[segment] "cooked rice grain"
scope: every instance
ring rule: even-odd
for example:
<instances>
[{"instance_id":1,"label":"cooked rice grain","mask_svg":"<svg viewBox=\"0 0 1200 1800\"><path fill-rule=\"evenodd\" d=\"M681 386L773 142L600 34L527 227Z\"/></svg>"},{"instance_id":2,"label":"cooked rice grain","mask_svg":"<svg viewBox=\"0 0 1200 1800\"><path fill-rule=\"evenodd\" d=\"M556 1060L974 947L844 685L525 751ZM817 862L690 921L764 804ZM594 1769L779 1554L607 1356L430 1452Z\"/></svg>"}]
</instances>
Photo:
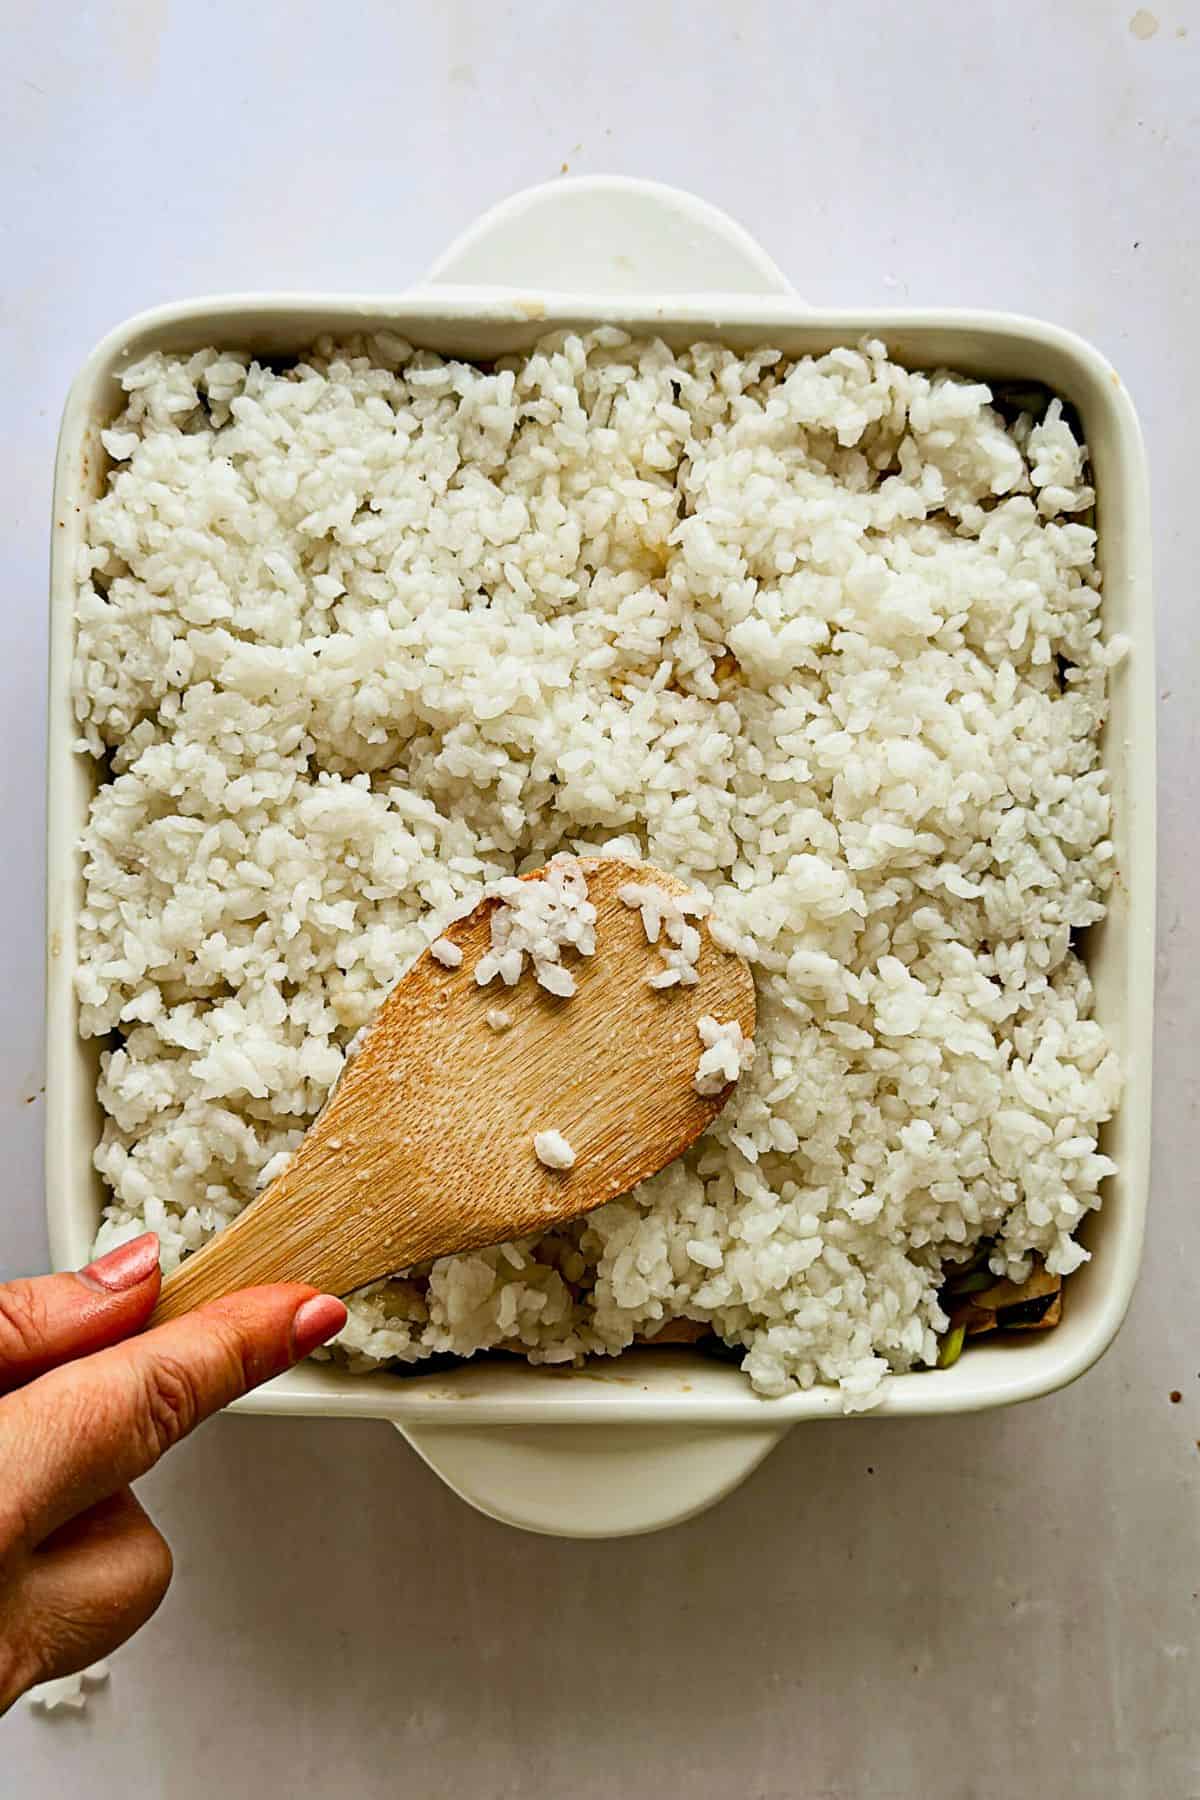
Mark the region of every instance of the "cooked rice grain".
<instances>
[{"instance_id":1,"label":"cooked rice grain","mask_svg":"<svg viewBox=\"0 0 1200 1800\"><path fill-rule=\"evenodd\" d=\"M574 1166L576 1159L576 1153L567 1139L558 1130L550 1129L534 1134L533 1145L536 1156L546 1167L556 1170L567 1170Z\"/></svg>"}]
</instances>

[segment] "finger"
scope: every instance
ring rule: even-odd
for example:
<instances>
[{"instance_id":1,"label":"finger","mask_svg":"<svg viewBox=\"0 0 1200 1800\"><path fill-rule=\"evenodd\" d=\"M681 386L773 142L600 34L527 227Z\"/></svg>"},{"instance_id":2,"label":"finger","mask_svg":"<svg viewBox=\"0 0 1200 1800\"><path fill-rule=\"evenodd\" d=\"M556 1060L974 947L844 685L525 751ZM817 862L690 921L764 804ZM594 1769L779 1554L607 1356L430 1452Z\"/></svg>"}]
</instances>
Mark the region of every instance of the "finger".
<instances>
[{"instance_id":1,"label":"finger","mask_svg":"<svg viewBox=\"0 0 1200 1800\"><path fill-rule=\"evenodd\" d=\"M238 1292L90 1357L54 1370L0 1402L0 1467L20 1472L0 1493L0 1542L38 1544L72 1517L145 1474L163 1454L205 1418L282 1371L340 1330L347 1316L342 1302L300 1284L281 1284Z\"/></svg>"},{"instance_id":2,"label":"finger","mask_svg":"<svg viewBox=\"0 0 1200 1800\"><path fill-rule=\"evenodd\" d=\"M162 1601L172 1576L172 1557L166 1543L131 1491L124 1488L71 1522L28 1560L20 1587L18 1626L26 1653L23 1686L76 1673L113 1652L147 1622Z\"/></svg>"},{"instance_id":3,"label":"finger","mask_svg":"<svg viewBox=\"0 0 1200 1800\"><path fill-rule=\"evenodd\" d=\"M13 1389L59 1365L115 1343L141 1329L154 1309L160 1286L157 1236L147 1233L119 1247L81 1271L0 1284L0 1394Z\"/></svg>"}]
</instances>

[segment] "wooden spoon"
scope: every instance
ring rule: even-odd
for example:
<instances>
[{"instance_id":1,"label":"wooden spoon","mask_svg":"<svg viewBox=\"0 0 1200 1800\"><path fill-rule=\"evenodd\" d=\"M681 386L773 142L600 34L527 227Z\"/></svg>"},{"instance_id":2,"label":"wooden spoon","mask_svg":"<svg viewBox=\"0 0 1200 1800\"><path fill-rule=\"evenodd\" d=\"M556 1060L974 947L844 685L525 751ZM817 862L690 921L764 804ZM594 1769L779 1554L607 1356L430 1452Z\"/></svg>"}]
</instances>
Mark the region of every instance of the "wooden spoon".
<instances>
[{"instance_id":1,"label":"wooden spoon","mask_svg":"<svg viewBox=\"0 0 1200 1800\"><path fill-rule=\"evenodd\" d=\"M444 934L463 952L462 966L449 970L425 951L383 1003L330 1098L288 1166L243 1213L167 1279L153 1320L170 1318L244 1285L298 1280L338 1295L433 1257L544 1232L631 1189L684 1151L714 1119L733 1089L702 1097L692 1082L702 1047L696 1023L703 1014L737 1022L748 1039L756 1024L754 982L742 957L719 950L702 924L698 985L652 989L646 979L663 966L657 947L647 943L640 913L616 898L624 883L654 883L680 896L686 886L651 867L613 860L580 859L597 914L595 955L568 958L579 987L571 998L553 997L537 983L529 961L515 987L477 985L473 968L490 945L491 898ZM533 1136L548 1129L563 1133L577 1156L570 1170L548 1169L534 1153ZM486 1024L486 1013L500 1006L513 1022L499 1033Z\"/></svg>"}]
</instances>

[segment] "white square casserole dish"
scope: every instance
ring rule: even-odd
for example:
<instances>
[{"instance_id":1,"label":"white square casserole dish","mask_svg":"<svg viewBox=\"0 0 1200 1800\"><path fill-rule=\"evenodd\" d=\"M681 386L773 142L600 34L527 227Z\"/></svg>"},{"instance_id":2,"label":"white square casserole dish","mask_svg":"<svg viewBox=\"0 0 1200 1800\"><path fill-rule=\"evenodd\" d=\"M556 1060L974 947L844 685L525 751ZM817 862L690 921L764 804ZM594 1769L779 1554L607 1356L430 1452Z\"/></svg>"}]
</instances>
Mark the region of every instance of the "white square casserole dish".
<instances>
[{"instance_id":1,"label":"white square casserole dish","mask_svg":"<svg viewBox=\"0 0 1200 1800\"><path fill-rule=\"evenodd\" d=\"M236 296L185 303L135 317L104 340L82 369L67 400L57 461L53 522L49 774L46 1206L56 1267L86 1261L104 1195L90 1160L100 1127L94 1087L99 1046L78 1039L74 976L81 881L77 843L96 773L72 748L76 730L70 695L75 566L86 506L106 479L100 431L119 407L118 371L150 350L232 343L268 357L300 350L319 334L389 325L422 347L479 358L525 349L550 328L611 323L681 345L707 335L744 349L767 341L794 355L878 335L900 361L999 379L1039 381L1071 402L1082 419L1096 482L1105 629L1129 637L1133 649L1114 673L1105 757L1112 776L1117 877L1107 918L1087 945L1098 1015L1124 1058L1125 1097L1104 1143L1120 1166L1085 1234L1093 1259L1071 1279L1063 1323L1053 1332L975 1346L952 1369L893 1377L878 1412L888 1415L967 1412L1049 1393L1086 1371L1114 1338L1138 1270L1149 1176L1154 899L1154 671L1147 484L1138 420L1117 374L1097 351L1068 333L1007 314L903 310L808 311L741 228L690 197L646 183L596 178L531 190L485 216L442 260L429 284L398 296ZM769 1402L756 1397L740 1374L688 1352L642 1353L577 1371L482 1364L446 1374L349 1376L310 1362L241 1403L243 1411L387 1418L461 1495L494 1516L532 1529L574 1535L615 1535L664 1525L701 1510L739 1481L797 1420L838 1416L837 1393L823 1388Z\"/></svg>"}]
</instances>

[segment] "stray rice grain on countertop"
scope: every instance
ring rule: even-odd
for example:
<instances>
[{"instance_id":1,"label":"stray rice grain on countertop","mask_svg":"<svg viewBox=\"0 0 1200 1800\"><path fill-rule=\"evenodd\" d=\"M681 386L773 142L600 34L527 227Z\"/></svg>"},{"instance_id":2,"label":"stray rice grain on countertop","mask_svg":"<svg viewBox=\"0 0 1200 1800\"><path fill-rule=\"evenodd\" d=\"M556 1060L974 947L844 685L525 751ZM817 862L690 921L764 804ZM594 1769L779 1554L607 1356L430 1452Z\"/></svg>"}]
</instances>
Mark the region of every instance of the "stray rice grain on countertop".
<instances>
[{"instance_id":1,"label":"stray rice grain on countertop","mask_svg":"<svg viewBox=\"0 0 1200 1800\"><path fill-rule=\"evenodd\" d=\"M643 860L682 880L710 910L702 932L753 963L758 1054L715 1123L684 1156L630 1194L543 1238L447 1258L353 1298L338 1352L358 1370L516 1342L537 1362L615 1353L674 1318L705 1323L740 1352L761 1394L832 1381L851 1410L877 1401L891 1372L937 1363L945 1273L984 1241L995 1278L1068 1274L1086 1255L1075 1234L1113 1166L1097 1144L1121 1085L1074 936L1102 916L1113 868L1108 780L1098 753L1108 680L1086 454L1056 399L1001 413L984 382L903 368L875 341L798 359L701 343L682 350L607 329L559 333L484 368L412 348L389 332L313 348L278 368L225 348L148 356L123 372L124 408L104 437L114 468L88 519L79 565L74 690L81 745L103 768L86 827L78 976L82 1030L101 1041L99 1169L111 1193L97 1249L154 1228L168 1268L237 1216L273 1158L293 1152L339 1076L349 1040L426 943L503 884L498 933L473 976L516 982L526 965L565 994L587 962L589 922L567 864L532 898L515 878L562 852ZM660 924L657 955L679 1005L693 960Z\"/></svg>"}]
</instances>

